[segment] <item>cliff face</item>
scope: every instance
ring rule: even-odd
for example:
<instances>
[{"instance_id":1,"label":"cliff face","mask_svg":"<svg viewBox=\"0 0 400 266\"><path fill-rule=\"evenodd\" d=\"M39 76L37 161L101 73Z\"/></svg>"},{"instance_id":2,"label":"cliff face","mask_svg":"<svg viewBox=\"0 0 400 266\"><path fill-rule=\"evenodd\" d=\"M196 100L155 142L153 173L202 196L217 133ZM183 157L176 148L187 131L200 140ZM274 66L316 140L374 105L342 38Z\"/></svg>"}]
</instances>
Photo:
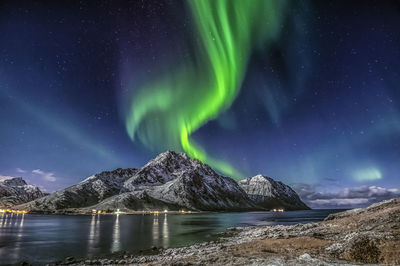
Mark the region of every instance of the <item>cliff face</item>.
<instances>
[{"instance_id":1,"label":"cliff face","mask_svg":"<svg viewBox=\"0 0 400 266\"><path fill-rule=\"evenodd\" d=\"M278 182L271 178L261 175L256 175L256 176L247 178L243 180L239 181L239 185L248 195L251 200L256 204L261 207L268 209L276 208L280 208L286 210L303 210L310 209L299 197L296 192L287 185L283 184L282 182Z\"/></svg>"},{"instance_id":2,"label":"cliff face","mask_svg":"<svg viewBox=\"0 0 400 266\"><path fill-rule=\"evenodd\" d=\"M32 185L28 185L24 179L20 177L6 177L2 176L0 179L0 208L7 208L15 205L20 204L34 200L38 198L43 197L42 191L37 187Z\"/></svg>"}]
</instances>

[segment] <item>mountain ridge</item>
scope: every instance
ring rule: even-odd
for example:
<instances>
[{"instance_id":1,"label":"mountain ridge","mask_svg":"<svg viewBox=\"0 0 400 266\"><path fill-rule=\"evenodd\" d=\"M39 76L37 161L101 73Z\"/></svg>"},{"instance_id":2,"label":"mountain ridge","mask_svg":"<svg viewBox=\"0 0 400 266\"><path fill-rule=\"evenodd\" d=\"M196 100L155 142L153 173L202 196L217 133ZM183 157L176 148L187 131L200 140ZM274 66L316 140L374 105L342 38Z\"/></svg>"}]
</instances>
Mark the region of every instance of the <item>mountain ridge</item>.
<instances>
[{"instance_id":1,"label":"mountain ridge","mask_svg":"<svg viewBox=\"0 0 400 266\"><path fill-rule=\"evenodd\" d=\"M87 212L92 209L101 210L110 212L120 209L127 212L132 211L143 211L159 209L176 210L183 209L197 211L244 211L265 210L270 207L277 207L282 208L281 204L271 205L271 196L269 200L270 205L255 200L253 195L249 194L241 185L231 178L220 175L209 166L196 159L191 158L184 153L177 153L173 151L168 151L160 154L140 168L117 169L112 171L106 171L90 176L79 183L31 202L16 206L19 209L23 209L33 212L62 212L66 211L79 212ZM292 189L280 182L274 182L270 184L279 184L282 189L274 189L280 193L287 192L294 193L298 198L288 195L273 195L280 199L276 202L283 202L282 199L292 198L292 201L286 201L285 209L309 209ZM296 199L302 203L295 203ZM293 208L290 204L298 206Z\"/></svg>"}]
</instances>

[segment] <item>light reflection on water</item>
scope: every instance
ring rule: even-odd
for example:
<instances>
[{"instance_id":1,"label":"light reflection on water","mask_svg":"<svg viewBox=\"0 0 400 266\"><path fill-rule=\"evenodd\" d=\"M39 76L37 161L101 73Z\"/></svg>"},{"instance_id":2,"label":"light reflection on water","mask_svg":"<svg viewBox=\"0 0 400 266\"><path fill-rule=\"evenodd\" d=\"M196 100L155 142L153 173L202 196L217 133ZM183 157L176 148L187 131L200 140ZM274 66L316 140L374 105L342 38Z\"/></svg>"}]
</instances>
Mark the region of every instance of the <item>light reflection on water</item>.
<instances>
[{"instance_id":1,"label":"light reflection on water","mask_svg":"<svg viewBox=\"0 0 400 266\"><path fill-rule=\"evenodd\" d=\"M169 240L168 223L168 218L167 214L164 214L164 218L162 230L163 234L162 232L163 238L163 246L165 247L169 246Z\"/></svg>"},{"instance_id":2,"label":"light reflection on water","mask_svg":"<svg viewBox=\"0 0 400 266\"><path fill-rule=\"evenodd\" d=\"M153 241L153 245L157 245L159 237L158 219L158 214L155 214L153 217L153 225L152 229Z\"/></svg>"},{"instance_id":3,"label":"light reflection on water","mask_svg":"<svg viewBox=\"0 0 400 266\"><path fill-rule=\"evenodd\" d=\"M311 210L279 213L261 212L239 213L217 213L187 214L183 215L175 214L142 215L106 215L72 216L20 214L0 214L0 264L9 264L24 261L35 264L41 264L62 259L69 256L80 257L88 257L101 255L123 250L132 251L147 249L154 246L167 248L182 246L204 241L216 239L216 233L223 232L226 228L235 226L305 223L321 220L336 210Z\"/></svg>"},{"instance_id":4,"label":"light reflection on water","mask_svg":"<svg viewBox=\"0 0 400 266\"><path fill-rule=\"evenodd\" d=\"M120 235L119 218L119 214L117 214L115 218L114 226L113 231L113 240L112 245L111 252L115 252L120 250Z\"/></svg>"}]
</instances>

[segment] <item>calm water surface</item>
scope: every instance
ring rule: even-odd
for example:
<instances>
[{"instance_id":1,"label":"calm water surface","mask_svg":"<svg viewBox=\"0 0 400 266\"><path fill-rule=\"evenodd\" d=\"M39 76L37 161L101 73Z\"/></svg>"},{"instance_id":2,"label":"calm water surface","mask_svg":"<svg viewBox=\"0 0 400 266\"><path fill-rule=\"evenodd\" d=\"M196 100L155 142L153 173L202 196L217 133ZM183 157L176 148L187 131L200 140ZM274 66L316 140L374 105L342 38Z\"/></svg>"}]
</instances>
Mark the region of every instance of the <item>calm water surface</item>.
<instances>
[{"instance_id":1,"label":"calm water surface","mask_svg":"<svg viewBox=\"0 0 400 266\"><path fill-rule=\"evenodd\" d=\"M278 213L266 212L228 213L203 213L199 214L121 215L70 216L52 215L40 215L28 214L22 215L0 214L0 264L9 264L24 261L36 264L43 264L48 262L62 259L69 256L80 257L88 257L102 255L122 250L133 251L147 249L154 246L161 247L178 247L215 239L217 234L233 226L267 225L305 223L323 220L328 215L339 210L309 210Z\"/></svg>"}]
</instances>

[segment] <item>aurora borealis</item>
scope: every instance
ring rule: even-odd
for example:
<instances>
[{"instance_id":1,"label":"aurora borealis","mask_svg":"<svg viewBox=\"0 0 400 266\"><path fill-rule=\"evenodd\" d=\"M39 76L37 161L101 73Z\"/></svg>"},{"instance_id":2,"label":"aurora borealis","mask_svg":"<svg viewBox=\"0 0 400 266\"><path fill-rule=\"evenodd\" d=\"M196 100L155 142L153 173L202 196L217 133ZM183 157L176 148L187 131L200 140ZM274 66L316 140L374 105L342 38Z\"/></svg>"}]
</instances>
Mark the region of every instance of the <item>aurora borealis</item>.
<instances>
[{"instance_id":1,"label":"aurora borealis","mask_svg":"<svg viewBox=\"0 0 400 266\"><path fill-rule=\"evenodd\" d=\"M400 72L400 7L398 1L205 1L102 1L98 2L4 1L0 4L0 32L2 36L0 66L0 175L23 176L29 181L50 191L71 185L94 173L119 167L139 167L159 153L168 149L185 152L207 163L220 172L237 179L262 173L292 185L306 198L325 203L336 196L334 202L357 195L355 202L362 202L360 194L370 197L383 197L400 189ZM55 177L46 180L45 175Z\"/></svg>"},{"instance_id":2,"label":"aurora borealis","mask_svg":"<svg viewBox=\"0 0 400 266\"><path fill-rule=\"evenodd\" d=\"M191 59L181 63L173 62L172 66L168 66L173 71L163 75L160 81L152 82L141 90L132 102L127 119L127 132L134 141L135 132L146 146L156 147L159 152L169 148L179 151L183 150L189 155L209 164L224 174L237 178L244 177L228 163L220 159L210 158L202 148L190 138L191 134L211 119L215 119L221 113L230 107L240 88L250 55L253 48L260 45L266 45L279 34L279 26L285 13L285 1L233 1L223 0L219 1L190 1L189 3L196 29L194 34L199 36L199 42L194 44L194 54Z\"/></svg>"}]
</instances>

